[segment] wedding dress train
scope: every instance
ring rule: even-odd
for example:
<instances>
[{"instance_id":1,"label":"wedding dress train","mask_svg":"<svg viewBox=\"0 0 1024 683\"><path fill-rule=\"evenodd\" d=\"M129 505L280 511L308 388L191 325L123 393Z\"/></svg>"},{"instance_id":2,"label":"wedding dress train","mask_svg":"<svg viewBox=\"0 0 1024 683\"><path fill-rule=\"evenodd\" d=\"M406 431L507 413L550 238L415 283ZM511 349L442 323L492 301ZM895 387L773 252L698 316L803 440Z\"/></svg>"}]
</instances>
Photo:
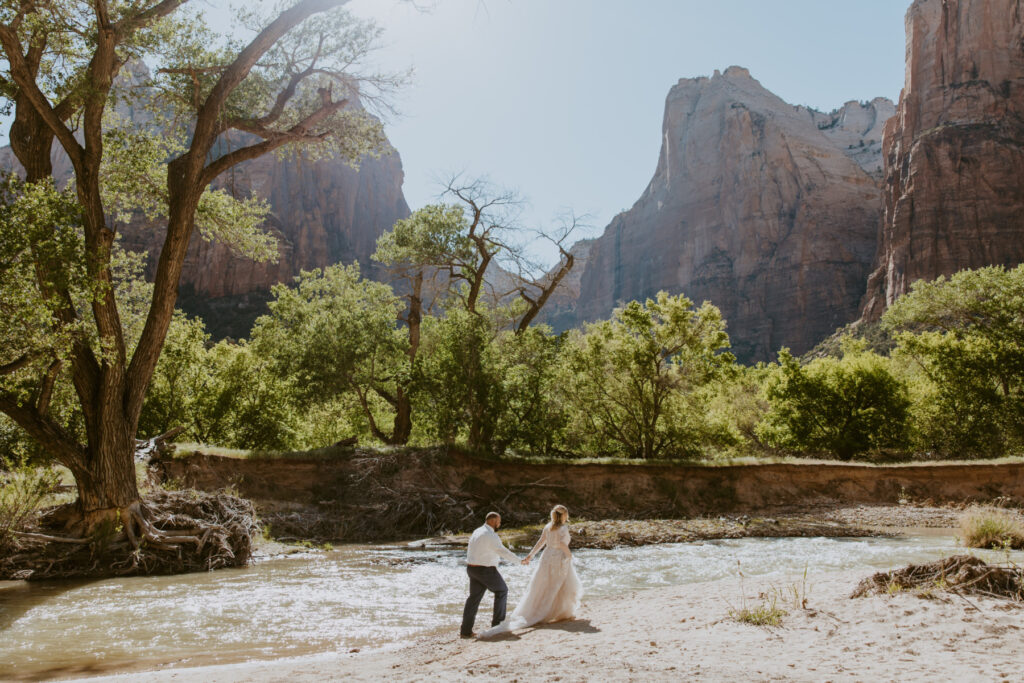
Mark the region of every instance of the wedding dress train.
<instances>
[{"instance_id":1,"label":"wedding dress train","mask_svg":"<svg viewBox=\"0 0 1024 683\"><path fill-rule=\"evenodd\" d=\"M544 547L539 563L530 580L525 596L516 607L511 616L499 625L481 633L482 638L542 623L548 623L574 618L579 607L582 594L582 587L575 570L569 548L570 535L565 525L553 529L549 522L530 555L534 555Z\"/></svg>"}]
</instances>

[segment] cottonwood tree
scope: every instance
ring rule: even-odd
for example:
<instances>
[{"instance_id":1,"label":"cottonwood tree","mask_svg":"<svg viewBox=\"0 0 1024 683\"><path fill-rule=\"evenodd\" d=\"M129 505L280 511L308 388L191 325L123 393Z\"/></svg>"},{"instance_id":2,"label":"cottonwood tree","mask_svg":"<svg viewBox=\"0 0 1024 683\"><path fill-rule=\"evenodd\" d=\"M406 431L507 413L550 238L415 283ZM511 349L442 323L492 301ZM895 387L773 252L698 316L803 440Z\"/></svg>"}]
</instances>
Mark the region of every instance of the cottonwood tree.
<instances>
[{"instance_id":1,"label":"cottonwood tree","mask_svg":"<svg viewBox=\"0 0 1024 683\"><path fill-rule=\"evenodd\" d=\"M703 388L731 373L734 361L721 312L708 302L697 308L684 295L672 296L662 292L642 304L634 301L614 311L611 319L588 325L585 332L574 335L565 350L560 388L571 408L570 445L594 453L608 453L648 459L671 455L694 455L711 435L703 408L693 402Z\"/></svg>"},{"instance_id":2,"label":"cottonwood tree","mask_svg":"<svg viewBox=\"0 0 1024 683\"><path fill-rule=\"evenodd\" d=\"M397 324L401 301L387 284L361 279L358 265L334 266L301 274L294 286L276 285L273 289L274 300L269 303L270 313L257 320L252 333L252 346L258 355L269 360L278 375L292 378L300 398L308 408L347 393L356 395L373 436L387 443L394 443L396 435L402 436L402 444L408 439L408 431L401 435L399 417L395 418L394 430L389 434L378 424L373 394L395 404L394 392L401 397L409 372L405 359L406 339Z\"/></svg>"},{"instance_id":3,"label":"cottonwood tree","mask_svg":"<svg viewBox=\"0 0 1024 683\"><path fill-rule=\"evenodd\" d=\"M1024 265L1011 268L992 266L917 282L884 313L883 326L894 334L898 344L893 357L904 360L926 380L914 388L924 394L914 402L922 448L950 454L996 456L1019 449L1024 442Z\"/></svg>"},{"instance_id":4,"label":"cottonwood tree","mask_svg":"<svg viewBox=\"0 0 1024 683\"><path fill-rule=\"evenodd\" d=\"M483 349L499 333L510 330L518 337L527 330L575 265L575 256L569 249L569 242L583 226L573 217L552 229L528 230L518 221L519 198L513 193L496 189L483 179L462 183L458 177L449 180L441 198L448 201L423 207L382 235L373 258L386 265L392 279L409 303L401 317L408 332L407 358L414 378L421 346L423 317L434 312L452 317L457 309L471 316L436 328L460 336L459 349L449 347L457 366L448 365L445 391L456 397L461 410L469 414L469 442L476 447L490 441L493 429L485 428L488 400L494 383L482 369ZM393 433L386 438L390 443L405 443L412 431L413 382L380 394L396 411ZM548 241L558 249L559 262L548 270L529 256L528 240ZM433 406L433 414L452 413Z\"/></svg>"},{"instance_id":5,"label":"cottonwood tree","mask_svg":"<svg viewBox=\"0 0 1024 683\"><path fill-rule=\"evenodd\" d=\"M357 107L357 97L376 86L378 94L397 83L393 78L359 75L360 62L375 38L374 28L352 20L340 7L346 0L303 0L275 6L268 15L246 15L244 37L218 36L186 10L187 0L26 0L0 3L0 91L14 111L10 144L25 173L23 192L15 198L3 234L5 327L20 313L33 313L28 321L4 330L0 361L0 409L74 473L78 491L79 529L85 533L108 521L119 521L134 544L146 539L159 544L198 543L196 537L164 534L149 522L137 488L134 464L135 434L144 397L172 317L186 250L198 222L230 235L265 248L255 231L260 210L209 189L217 178L238 164L271 152L310 150L355 161L385 145L380 124ZM164 233L146 313L134 340L126 334L112 269L117 221L134 201L162 222ZM118 101L131 100L137 92L161 115L156 133L110 123ZM70 381L80 416L82 439L51 413L52 396L63 377ZM149 81L133 89L115 92L114 82L128 61L142 58L158 67ZM55 187L50 152L55 140L71 168L72 203ZM164 159L152 151L160 140L181 141ZM31 212L33 200L46 211Z\"/></svg>"}]
</instances>

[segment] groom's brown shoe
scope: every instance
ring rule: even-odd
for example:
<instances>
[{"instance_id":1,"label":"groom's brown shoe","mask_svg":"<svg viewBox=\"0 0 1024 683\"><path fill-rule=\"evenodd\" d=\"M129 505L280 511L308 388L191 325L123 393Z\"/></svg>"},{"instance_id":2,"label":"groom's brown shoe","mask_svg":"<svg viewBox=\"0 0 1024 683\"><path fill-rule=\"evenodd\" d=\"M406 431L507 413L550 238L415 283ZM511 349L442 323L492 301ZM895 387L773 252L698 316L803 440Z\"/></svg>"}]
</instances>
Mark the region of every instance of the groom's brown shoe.
<instances>
[{"instance_id":1,"label":"groom's brown shoe","mask_svg":"<svg viewBox=\"0 0 1024 683\"><path fill-rule=\"evenodd\" d=\"M475 638L476 637L476 633L471 633L467 634L463 633L460 633L460 638L465 639Z\"/></svg>"}]
</instances>

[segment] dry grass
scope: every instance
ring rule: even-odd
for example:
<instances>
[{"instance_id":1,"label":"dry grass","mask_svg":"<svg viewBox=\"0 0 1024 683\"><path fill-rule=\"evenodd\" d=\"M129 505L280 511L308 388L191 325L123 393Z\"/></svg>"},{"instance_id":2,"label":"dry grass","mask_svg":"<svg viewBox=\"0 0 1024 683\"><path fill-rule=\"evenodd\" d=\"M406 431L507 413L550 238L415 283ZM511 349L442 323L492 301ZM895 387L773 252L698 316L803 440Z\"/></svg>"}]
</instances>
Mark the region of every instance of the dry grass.
<instances>
[{"instance_id":1,"label":"dry grass","mask_svg":"<svg viewBox=\"0 0 1024 683\"><path fill-rule=\"evenodd\" d=\"M888 462L873 462L865 460L846 462L825 457L808 457L777 453L744 453L741 449L724 452L703 459L681 458L667 458L648 460L614 457L576 457L510 452L497 456L485 452L473 453L460 448L455 449L483 460L534 465L622 465L638 467L653 467L666 466L711 468L778 464L807 466L820 465L878 468L897 468L911 466L982 465L1023 463L1024 456L1016 455L984 460L920 460L910 459ZM329 446L315 449L292 451L273 451L238 449L188 442L176 443L173 457L182 458L197 454L242 459L326 459L351 456L355 453L382 455L447 449L443 446L410 446L398 447L376 446Z\"/></svg>"},{"instance_id":2,"label":"dry grass","mask_svg":"<svg viewBox=\"0 0 1024 683\"><path fill-rule=\"evenodd\" d=\"M1018 513L1006 509L976 506L967 510L960 518L961 540L966 547L997 549L1009 548L1018 549L1024 548L1024 518Z\"/></svg>"}]
</instances>

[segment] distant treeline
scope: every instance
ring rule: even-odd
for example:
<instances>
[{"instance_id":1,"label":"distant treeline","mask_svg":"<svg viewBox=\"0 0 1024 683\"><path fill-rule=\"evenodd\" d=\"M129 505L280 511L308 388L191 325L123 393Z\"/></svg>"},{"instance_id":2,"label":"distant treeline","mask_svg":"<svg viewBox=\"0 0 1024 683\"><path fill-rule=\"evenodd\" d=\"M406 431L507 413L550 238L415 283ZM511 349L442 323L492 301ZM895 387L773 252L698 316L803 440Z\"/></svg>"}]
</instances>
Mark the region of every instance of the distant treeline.
<instances>
[{"instance_id":1,"label":"distant treeline","mask_svg":"<svg viewBox=\"0 0 1024 683\"><path fill-rule=\"evenodd\" d=\"M269 313L257 321L248 340L212 344L201 320L176 316L148 393L140 424L141 436L153 436L183 425L185 440L245 449L290 450L323 447L354 436L363 444L453 444L497 455L510 452L576 457L701 458L776 453L839 457L963 458L994 457L1021 452L1024 441L1024 268L989 267L915 285L911 292L894 303L873 330L886 343L873 345L853 332L841 336L828 355L803 362L782 348L776 363L743 366L730 354L726 324L716 306L666 294L620 307L609 318L560 335L531 322L546 300L550 282L517 280L505 293L495 290L482 275L507 247L487 235L482 247L472 211L458 204L422 208L381 238L375 258L392 269L392 284L363 279L356 264L305 273L293 284L274 287ZM1 448L30 452L31 446L4 420ZM126 292L137 286L138 270L126 269L132 275L118 286Z\"/></svg>"}]
</instances>

